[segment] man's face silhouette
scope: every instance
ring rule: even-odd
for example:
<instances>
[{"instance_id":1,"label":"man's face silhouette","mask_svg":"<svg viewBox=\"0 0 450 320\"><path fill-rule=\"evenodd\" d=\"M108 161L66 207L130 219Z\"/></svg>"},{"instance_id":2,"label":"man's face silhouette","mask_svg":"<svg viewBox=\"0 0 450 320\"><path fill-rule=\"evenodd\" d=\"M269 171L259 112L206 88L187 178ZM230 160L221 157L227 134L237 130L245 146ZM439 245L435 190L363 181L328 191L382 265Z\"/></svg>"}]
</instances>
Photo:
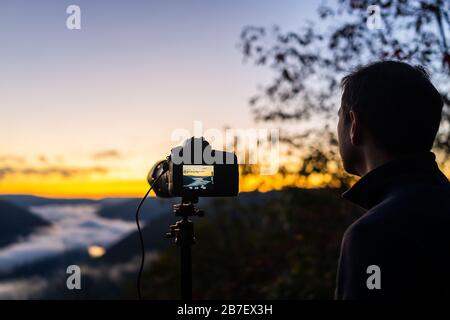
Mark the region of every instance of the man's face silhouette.
<instances>
[{"instance_id":1,"label":"man's face silhouette","mask_svg":"<svg viewBox=\"0 0 450 320\"><path fill-rule=\"evenodd\" d=\"M346 111L341 104L338 114L339 121L338 119L337 131L339 146L340 155L343 162L343 166L346 171L351 174L358 175L357 167L359 156L358 148L354 145L354 140L356 124L357 119L355 117L355 113Z\"/></svg>"}]
</instances>

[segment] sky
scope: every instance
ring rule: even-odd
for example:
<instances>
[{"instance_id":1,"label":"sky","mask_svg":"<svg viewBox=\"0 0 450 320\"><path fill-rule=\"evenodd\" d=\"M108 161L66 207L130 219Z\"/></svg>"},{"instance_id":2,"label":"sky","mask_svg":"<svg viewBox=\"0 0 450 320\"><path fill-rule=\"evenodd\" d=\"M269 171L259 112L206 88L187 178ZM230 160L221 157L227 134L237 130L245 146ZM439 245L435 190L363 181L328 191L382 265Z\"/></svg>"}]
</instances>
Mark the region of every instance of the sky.
<instances>
[{"instance_id":1,"label":"sky","mask_svg":"<svg viewBox=\"0 0 450 320\"><path fill-rule=\"evenodd\" d=\"M172 131L181 128L192 131L194 121L201 120L204 128L255 128L248 104L249 98L257 92L257 86L269 82L272 76L269 70L245 63L238 47L240 31L247 25L269 26L278 25L285 29L296 29L307 19L313 18L319 1L282 0L278 1L256 0L209 1L203 0L113 1L109 0L35 1L2 0L0 4L0 41L2 45L0 62L0 193L27 193L51 196L71 196L138 195L145 191L145 179L147 172L156 160L164 158L177 143L171 140ZM81 30L70 30L66 28L67 8L72 3L81 8Z\"/></svg>"}]
</instances>

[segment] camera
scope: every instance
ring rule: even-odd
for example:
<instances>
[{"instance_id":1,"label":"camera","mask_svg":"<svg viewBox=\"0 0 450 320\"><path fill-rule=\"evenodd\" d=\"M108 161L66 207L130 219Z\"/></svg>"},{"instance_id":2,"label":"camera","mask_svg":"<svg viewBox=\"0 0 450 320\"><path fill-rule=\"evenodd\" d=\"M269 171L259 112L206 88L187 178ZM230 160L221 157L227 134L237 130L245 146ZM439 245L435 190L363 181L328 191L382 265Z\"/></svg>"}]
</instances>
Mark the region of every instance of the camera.
<instances>
[{"instance_id":1,"label":"camera","mask_svg":"<svg viewBox=\"0 0 450 320\"><path fill-rule=\"evenodd\" d=\"M237 196L239 189L239 174L237 157L234 153L230 152L214 150L211 146L203 137L199 138L192 137L188 139L180 146L173 148L170 154L167 158L156 163L149 172L147 179L157 196L165 198L172 197L194 198L201 197L226 197Z\"/></svg>"}]
</instances>

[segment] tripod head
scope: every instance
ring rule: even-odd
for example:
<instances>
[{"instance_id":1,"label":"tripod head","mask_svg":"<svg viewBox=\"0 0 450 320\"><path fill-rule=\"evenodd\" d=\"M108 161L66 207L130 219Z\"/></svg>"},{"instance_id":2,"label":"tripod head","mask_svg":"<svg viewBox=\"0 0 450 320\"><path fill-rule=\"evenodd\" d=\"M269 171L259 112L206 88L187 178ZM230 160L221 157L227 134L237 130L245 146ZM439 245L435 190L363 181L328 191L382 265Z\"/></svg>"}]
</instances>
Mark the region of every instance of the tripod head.
<instances>
[{"instance_id":1,"label":"tripod head","mask_svg":"<svg viewBox=\"0 0 450 320\"><path fill-rule=\"evenodd\" d=\"M190 225L192 229L192 232L188 232L187 236L191 237L191 244L195 243L195 237L193 231L193 225L191 220L188 218L193 216L204 217L204 211L197 208L194 204L198 202L198 197L183 197L181 203L173 205L173 211L174 215L178 217L182 217L182 220L178 221L173 225L169 225L169 232L165 234L167 238L175 238L175 244L179 245L183 244L180 242L186 237L181 237L183 229L180 228L183 226Z\"/></svg>"}]
</instances>

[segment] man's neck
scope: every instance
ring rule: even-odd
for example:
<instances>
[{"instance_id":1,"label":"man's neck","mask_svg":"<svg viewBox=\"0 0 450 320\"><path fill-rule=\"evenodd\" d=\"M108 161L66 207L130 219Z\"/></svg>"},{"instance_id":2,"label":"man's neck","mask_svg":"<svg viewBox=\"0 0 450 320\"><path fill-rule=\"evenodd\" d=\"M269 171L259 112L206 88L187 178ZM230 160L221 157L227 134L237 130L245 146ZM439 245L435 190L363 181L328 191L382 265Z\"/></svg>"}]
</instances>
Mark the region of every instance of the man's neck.
<instances>
[{"instance_id":1,"label":"man's neck","mask_svg":"<svg viewBox=\"0 0 450 320\"><path fill-rule=\"evenodd\" d=\"M369 149L371 150L366 150L363 155L363 160L360 167L358 171L361 177L365 175L376 168L389 162L395 159L395 157L389 155L382 151L375 149Z\"/></svg>"}]
</instances>

